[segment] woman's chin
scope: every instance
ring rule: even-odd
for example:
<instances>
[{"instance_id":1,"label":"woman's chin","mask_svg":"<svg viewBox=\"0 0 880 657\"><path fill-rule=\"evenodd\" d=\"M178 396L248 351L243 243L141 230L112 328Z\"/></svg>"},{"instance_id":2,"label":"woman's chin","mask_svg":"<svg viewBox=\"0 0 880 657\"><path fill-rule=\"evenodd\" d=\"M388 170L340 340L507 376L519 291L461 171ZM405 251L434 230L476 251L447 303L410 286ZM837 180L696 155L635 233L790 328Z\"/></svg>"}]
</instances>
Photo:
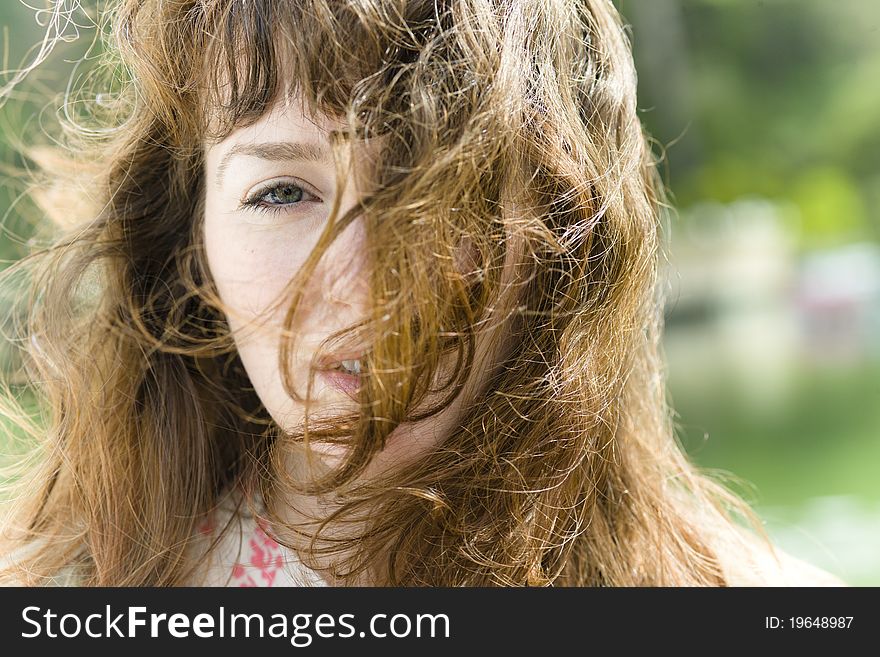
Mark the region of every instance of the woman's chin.
<instances>
[{"instance_id":1,"label":"woman's chin","mask_svg":"<svg viewBox=\"0 0 880 657\"><path fill-rule=\"evenodd\" d=\"M301 467L308 467L315 475L314 469L318 468L321 474L325 470L330 470L339 467L347 455L348 448L342 445L337 445L314 441L310 441L308 447L303 443L298 443L292 455Z\"/></svg>"}]
</instances>

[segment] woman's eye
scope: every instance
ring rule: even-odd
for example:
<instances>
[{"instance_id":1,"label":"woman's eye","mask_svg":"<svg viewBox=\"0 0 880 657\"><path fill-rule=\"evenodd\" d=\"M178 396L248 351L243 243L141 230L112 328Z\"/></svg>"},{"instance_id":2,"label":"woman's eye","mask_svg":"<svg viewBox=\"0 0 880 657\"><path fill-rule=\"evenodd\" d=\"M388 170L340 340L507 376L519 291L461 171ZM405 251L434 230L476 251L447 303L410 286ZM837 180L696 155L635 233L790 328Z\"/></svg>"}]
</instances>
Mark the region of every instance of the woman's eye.
<instances>
[{"instance_id":1,"label":"woman's eye","mask_svg":"<svg viewBox=\"0 0 880 657\"><path fill-rule=\"evenodd\" d=\"M307 202L321 201L316 195L310 192L302 185L290 180L276 181L260 187L254 192L248 195L242 203L242 208L254 210L275 212L293 206L297 206Z\"/></svg>"},{"instance_id":2,"label":"woman's eye","mask_svg":"<svg viewBox=\"0 0 880 657\"><path fill-rule=\"evenodd\" d=\"M265 195L266 200L271 202L284 204L297 202L301 200L303 195L303 189L297 186L288 184L274 188Z\"/></svg>"}]
</instances>

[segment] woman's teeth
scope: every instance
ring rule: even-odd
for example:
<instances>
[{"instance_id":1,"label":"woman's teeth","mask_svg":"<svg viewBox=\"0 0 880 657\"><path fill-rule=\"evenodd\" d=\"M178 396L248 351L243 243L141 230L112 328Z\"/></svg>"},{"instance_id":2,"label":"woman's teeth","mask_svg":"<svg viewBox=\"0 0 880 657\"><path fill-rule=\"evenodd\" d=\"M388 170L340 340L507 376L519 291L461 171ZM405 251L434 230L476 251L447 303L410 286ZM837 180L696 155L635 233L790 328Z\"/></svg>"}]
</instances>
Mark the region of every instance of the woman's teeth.
<instances>
[{"instance_id":1,"label":"woman's teeth","mask_svg":"<svg viewBox=\"0 0 880 657\"><path fill-rule=\"evenodd\" d=\"M340 365L342 370L354 375L359 375L361 371L361 365L360 360L342 360Z\"/></svg>"}]
</instances>

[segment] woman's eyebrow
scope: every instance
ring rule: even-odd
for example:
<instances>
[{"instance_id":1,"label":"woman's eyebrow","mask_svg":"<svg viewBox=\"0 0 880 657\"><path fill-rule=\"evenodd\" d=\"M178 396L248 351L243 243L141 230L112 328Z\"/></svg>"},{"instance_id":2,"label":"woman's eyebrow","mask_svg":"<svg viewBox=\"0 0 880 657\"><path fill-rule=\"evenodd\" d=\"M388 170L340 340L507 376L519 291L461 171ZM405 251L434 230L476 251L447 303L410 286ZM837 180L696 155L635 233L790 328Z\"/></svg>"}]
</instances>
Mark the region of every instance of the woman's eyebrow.
<instances>
[{"instance_id":1,"label":"woman's eyebrow","mask_svg":"<svg viewBox=\"0 0 880 657\"><path fill-rule=\"evenodd\" d=\"M333 161L330 151L324 146L309 142L264 142L262 143L250 143L236 144L226 153L219 164L216 176L216 185L220 184L226 168L232 158L238 155L246 155L274 161L295 161L293 160L316 162L332 165Z\"/></svg>"}]
</instances>

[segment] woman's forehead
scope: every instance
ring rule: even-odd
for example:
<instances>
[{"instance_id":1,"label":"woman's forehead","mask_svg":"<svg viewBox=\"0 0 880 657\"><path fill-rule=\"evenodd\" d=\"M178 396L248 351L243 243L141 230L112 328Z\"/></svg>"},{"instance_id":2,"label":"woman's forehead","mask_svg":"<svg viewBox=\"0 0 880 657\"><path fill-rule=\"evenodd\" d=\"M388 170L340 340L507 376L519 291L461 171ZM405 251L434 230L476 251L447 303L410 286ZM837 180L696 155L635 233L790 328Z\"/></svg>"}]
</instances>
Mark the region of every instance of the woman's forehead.
<instances>
[{"instance_id":1,"label":"woman's forehead","mask_svg":"<svg viewBox=\"0 0 880 657\"><path fill-rule=\"evenodd\" d=\"M269 105L265 112L255 120L233 128L227 133L214 138L209 137L204 141L207 149L226 146L243 141L279 141L288 140L292 138L329 149L331 133L344 130L346 124L318 110L309 110L301 95L297 92L279 94L278 99ZM210 113L218 118L221 107ZM212 135L209 127L208 135Z\"/></svg>"}]
</instances>

